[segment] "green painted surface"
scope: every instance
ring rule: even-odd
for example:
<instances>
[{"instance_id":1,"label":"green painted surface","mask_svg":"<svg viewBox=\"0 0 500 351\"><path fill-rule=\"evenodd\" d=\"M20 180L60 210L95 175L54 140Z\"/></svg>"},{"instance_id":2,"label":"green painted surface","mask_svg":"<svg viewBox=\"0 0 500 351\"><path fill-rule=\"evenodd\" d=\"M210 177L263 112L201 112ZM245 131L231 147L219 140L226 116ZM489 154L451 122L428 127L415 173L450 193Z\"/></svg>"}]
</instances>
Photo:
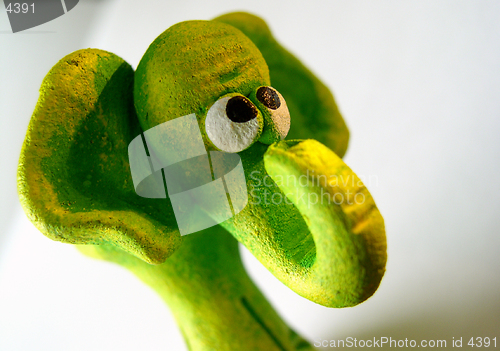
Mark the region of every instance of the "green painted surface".
<instances>
[{"instance_id":1,"label":"green painted surface","mask_svg":"<svg viewBox=\"0 0 500 351\"><path fill-rule=\"evenodd\" d=\"M87 49L75 52L65 57L53 67L44 80L40 92L40 97L30 123L21 154L18 172L18 187L21 202L29 218L41 232L53 239L74 244L99 244L111 242L151 263L162 263L181 243L175 219L164 215L172 210L168 200L151 200L137 196L133 187L128 161L128 144L140 131L132 101L133 71L129 65L115 55L104 51Z\"/></svg>"},{"instance_id":2,"label":"green painted surface","mask_svg":"<svg viewBox=\"0 0 500 351\"><path fill-rule=\"evenodd\" d=\"M238 254L237 241L241 242L280 280L298 294L314 302L331 307L353 306L367 299L377 288L384 273L386 258L385 230L382 218L369 192L341 158L347 148L348 131L328 89L294 57L277 43L262 20L249 14L235 13L219 17L216 21L185 21L168 29L151 44L135 73L128 64L114 54L94 49L80 50L65 57L48 73L41 87L39 101L30 123L19 163L18 186L21 203L29 218L42 233L55 240L76 244L84 254L121 264L157 291L169 305L191 350L309 350L311 346L286 326L247 276ZM222 96L245 95L259 108L264 132L272 142L276 138L271 120L255 97L257 88L271 85L285 97L291 116L290 137L313 139L279 141L268 145L258 142L240 153L246 175L249 202L243 211L218 226L185 237L180 236L169 199L143 199L134 192L128 161L127 147L131 140L145 130L174 118L196 113L202 132L207 109ZM215 148L203 132L204 141L208 150Z\"/></svg>"},{"instance_id":3,"label":"green painted surface","mask_svg":"<svg viewBox=\"0 0 500 351\"><path fill-rule=\"evenodd\" d=\"M314 138L328 147L341 157L346 153L348 143L349 132L343 119L338 110L332 94L328 88L294 56L280 45L274 38L267 25L261 18L244 12L237 12L219 16L215 20L229 24L239 29L249 38L253 41L263 56L269 68L271 83L284 97L287 102L292 119L291 128L287 138L291 139L306 138Z\"/></svg>"},{"instance_id":4,"label":"green painted surface","mask_svg":"<svg viewBox=\"0 0 500 351\"><path fill-rule=\"evenodd\" d=\"M271 351L294 350L312 350L312 347L285 324L272 308L247 275L241 261L236 240L222 228L217 226L185 237L182 245L165 263L158 265L151 265L110 245L84 245L78 247L82 252L90 256L118 263L130 270L142 280L156 290L169 306L178 324L190 350L267 350Z\"/></svg>"},{"instance_id":5,"label":"green painted surface","mask_svg":"<svg viewBox=\"0 0 500 351\"><path fill-rule=\"evenodd\" d=\"M165 31L152 43L139 63L135 74L134 101L141 126L146 130L171 119L195 113L199 121L201 131L205 134L205 119L208 108L218 99L232 93L238 93L248 97L257 87L270 84L269 73L265 60L255 45L242 33L231 25L210 21L190 21L176 24ZM216 149L204 134L205 145L210 149Z\"/></svg>"}]
</instances>

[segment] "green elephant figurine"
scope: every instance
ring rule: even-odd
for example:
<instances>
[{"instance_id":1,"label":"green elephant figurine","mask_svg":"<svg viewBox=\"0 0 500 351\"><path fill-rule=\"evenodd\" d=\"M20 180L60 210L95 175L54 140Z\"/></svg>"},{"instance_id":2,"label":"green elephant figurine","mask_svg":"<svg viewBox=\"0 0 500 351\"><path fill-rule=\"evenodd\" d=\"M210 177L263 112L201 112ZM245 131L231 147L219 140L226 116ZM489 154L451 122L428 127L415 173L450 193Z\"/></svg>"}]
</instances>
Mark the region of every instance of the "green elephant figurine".
<instances>
[{"instance_id":1,"label":"green elephant figurine","mask_svg":"<svg viewBox=\"0 0 500 351\"><path fill-rule=\"evenodd\" d=\"M31 120L22 151L18 171L18 188L21 203L28 217L42 233L52 239L76 245L85 254L121 264L156 290L170 307L190 350L313 350L312 346L283 322L245 272L238 249L239 241L276 277L299 295L326 307L344 307L357 305L372 295L378 287L385 271L386 243L383 219L366 187L342 160L349 138L348 131L329 90L292 55L277 43L263 20L247 13L230 13L209 21L186 21L170 27L151 44L135 71L122 59L111 53L95 49L79 50L65 57L52 68L42 83L39 100ZM181 235L170 197L149 198L138 196L131 173L128 146L134 138L163 123L190 114L195 114L206 150L238 154L245 170L248 202L238 213L221 223L189 235ZM176 142L160 136L157 142Z\"/></svg>"}]
</instances>

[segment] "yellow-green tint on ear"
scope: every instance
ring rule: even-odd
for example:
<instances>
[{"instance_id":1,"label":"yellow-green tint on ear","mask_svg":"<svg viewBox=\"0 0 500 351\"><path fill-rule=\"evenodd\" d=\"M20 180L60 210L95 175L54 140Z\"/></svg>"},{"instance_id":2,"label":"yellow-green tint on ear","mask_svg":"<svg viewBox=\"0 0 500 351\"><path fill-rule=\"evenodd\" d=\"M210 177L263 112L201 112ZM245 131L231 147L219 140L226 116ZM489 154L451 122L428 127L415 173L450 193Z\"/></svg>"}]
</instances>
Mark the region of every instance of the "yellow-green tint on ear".
<instances>
[{"instance_id":1,"label":"yellow-green tint on ear","mask_svg":"<svg viewBox=\"0 0 500 351\"><path fill-rule=\"evenodd\" d=\"M268 85L270 79L267 65L259 50L242 32L232 26L223 23L211 21L187 21L175 25L169 28L152 43L143 57L135 73L134 101L141 127L145 130L172 119L194 113L201 122L210 106L223 95L235 92L248 96L256 86Z\"/></svg>"},{"instance_id":2,"label":"yellow-green tint on ear","mask_svg":"<svg viewBox=\"0 0 500 351\"><path fill-rule=\"evenodd\" d=\"M97 49L86 49L77 51L61 59L44 78L36 108L30 122L21 153L18 170L18 190L21 203L28 217L42 233L54 240L75 244L96 244L111 243L149 263L161 263L182 244L170 203L165 199L147 199L137 196L132 181L128 160L128 145L141 131L132 105L133 73L131 66L114 54Z\"/></svg>"}]
</instances>

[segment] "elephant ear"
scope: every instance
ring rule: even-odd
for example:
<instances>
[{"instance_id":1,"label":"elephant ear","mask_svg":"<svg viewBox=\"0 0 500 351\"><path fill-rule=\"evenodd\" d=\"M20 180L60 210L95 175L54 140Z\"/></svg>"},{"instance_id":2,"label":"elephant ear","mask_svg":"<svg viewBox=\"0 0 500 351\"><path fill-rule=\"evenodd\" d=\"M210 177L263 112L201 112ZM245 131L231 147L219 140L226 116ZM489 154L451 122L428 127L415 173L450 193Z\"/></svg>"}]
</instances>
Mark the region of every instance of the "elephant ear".
<instances>
[{"instance_id":1,"label":"elephant ear","mask_svg":"<svg viewBox=\"0 0 500 351\"><path fill-rule=\"evenodd\" d=\"M327 146L339 156L343 157L347 149L349 137L349 132L329 89L309 70L294 56L280 45L274 38L266 23L259 17L243 12L236 12L223 15L213 19L231 25L242 31L245 35L251 39L261 52L269 68L271 85L281 93L285 99L290 112L291 120L291 126L287 138L292 139L314 138Z\"/></svg>"},{"instance_id":2,"label":"elephant ear","mask_svg":"<svg viewBox=\"0 0 500 351\"><path fill-rule=\"evenodd\" d=\"M111 53L92 48L75 52L65 57L54 66L45 78L40 89L40 97L30 123L23 146L18 169L18 189L21 203L29 218L39 230L51 239L74 244L112 244L150 263L162 263L180 246L181 239L170 202L167 198L157 199L142 198L136 194L132 180L128 158L128 145L141 131L133 106L133 87L134 71L125 61Z\"/></svg>"}]
</instances>

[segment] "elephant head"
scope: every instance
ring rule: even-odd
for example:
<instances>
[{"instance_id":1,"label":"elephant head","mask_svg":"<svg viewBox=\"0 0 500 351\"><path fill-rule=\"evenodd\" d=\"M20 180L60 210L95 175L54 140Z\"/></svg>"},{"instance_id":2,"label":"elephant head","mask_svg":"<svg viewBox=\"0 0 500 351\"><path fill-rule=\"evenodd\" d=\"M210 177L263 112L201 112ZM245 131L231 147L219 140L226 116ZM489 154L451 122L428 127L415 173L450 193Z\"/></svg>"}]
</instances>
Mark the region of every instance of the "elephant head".
<instances>
[{"instance_id":1,"label":"elephant head","mask_svg":"<svg viewBox=\"0 0 500 351\"><path fill-rule=\"evenodd\" d=\"M298 294L316 303L330 307L355 306L370 297L378 287L385 270L386 250L384 223L372 197L362 182L341 159L346 150L349 136L347 128L328 89L293 56L277 43L262 19L245 13L233 13L208 21L188 21L171 26L151 44L135 71L122 59L111 53L95 49L80 50L67 56L56 64L44 79L38 104L31 120L19 163L18 185L21 202L29 218L42 233L55 240L75 244L86 254L116 262L126 267L158 291L170 306L191 349L196 350L303 350L310 345L285 325L246 275L239 257L237 242L241 243L278 279ZM198 185L219 182L231 212L220 221L214 208L218 192L206 192L197 206L199 214L215 220L194 234L182 235L178 214L182 209L168 181L169 167L177 167L175 173L181 188L193 180ZM136 162L151 166L151 173L134 179L133 169ZM244 176L232 181L223 175L235 169L240 165ZM149 177L149 189L157 189L154 195L146 195L143 179ZM188 224L197 220L188 207L184 220Z\"/></svg>"}]
</instances>

